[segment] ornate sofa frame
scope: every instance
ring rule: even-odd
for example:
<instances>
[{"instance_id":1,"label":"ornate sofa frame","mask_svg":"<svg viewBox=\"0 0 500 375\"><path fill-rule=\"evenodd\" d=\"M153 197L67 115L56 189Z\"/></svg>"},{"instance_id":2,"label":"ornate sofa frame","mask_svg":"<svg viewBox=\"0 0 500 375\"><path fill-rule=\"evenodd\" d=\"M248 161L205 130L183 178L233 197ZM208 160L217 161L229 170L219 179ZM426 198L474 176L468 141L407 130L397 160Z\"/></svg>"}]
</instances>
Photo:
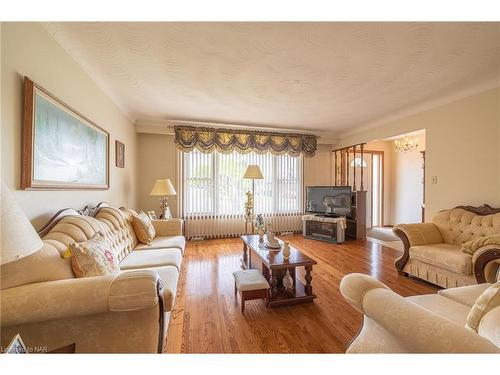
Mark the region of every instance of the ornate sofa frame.
<instances>
[{"instance_id":1,"label":"ornate sofa frame","mask_svg":"<svg viewBox=\"0 0 500 375\"><path fill-rule=\"evenodd\" d=\"M500 248L491 248L479 255L473 265L473 274L478 284L487 282L485 274L485 268L488 263L495 260L500 259ZM408 274L402 270L410 257L409 252L411 245L409 240L404 231L395 227L393 231L401 240L404 246L404 252L395 262L395 266L399 273L408 276ZM458 206L454 209L462 209L473 213L477 215L483 216L500 213L500 208L494 208L484 203L483 205L478 207L470 206Z\"/></svg>"},{"instance_id":2,"label":"ornate sofa frame","mask_svg":"<svg viewBox=\"0 0 500 375\"><path fill-rule=\"evenodd\" d=\"M54 214L44 226L37 231L41 238L46 234L63 218L70 215L78 215L94 217L96 216L101 208L110 207L109 203L101 202L94 206L87 205L82 210L77 210L70 208L63 209ZM159 333L157 353L159 354L163 353L163 338L165 337L166 325L164 319L163 308L164 310L164 301L163 286L160 278L156 284L159 312ZM125 207L120 207L121 211Z\"/></svg>"}]
</instances>

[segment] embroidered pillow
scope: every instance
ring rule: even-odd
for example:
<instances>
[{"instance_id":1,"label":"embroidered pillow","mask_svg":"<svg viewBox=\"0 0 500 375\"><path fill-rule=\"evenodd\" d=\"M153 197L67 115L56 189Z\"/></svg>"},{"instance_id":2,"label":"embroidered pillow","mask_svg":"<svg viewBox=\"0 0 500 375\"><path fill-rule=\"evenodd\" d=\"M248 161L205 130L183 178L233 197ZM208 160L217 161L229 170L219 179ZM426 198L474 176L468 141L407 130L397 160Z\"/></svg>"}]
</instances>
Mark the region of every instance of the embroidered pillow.
<instances>
[{"instance_id":1,"label":"embroidered pillow","mask_svg":"<svg viewBox=\"0 0 500 375\"><path fill-rule=\"evenodd\" d=\"M478 332L479 324L481 320L487 313L500 305L500 282L496 282L484 291L478 298L475 303L472 307L468 315L467 320L465 327L473 331Z\"/></svg>"},{"instance_id":2,"label":"embroidered pillow","mask_svg":"<svg viewBox=\"0 0 500 375\"><path fill-rule=\"evenodd\" d=\"M101 276L113 273L120 270L118 260L112 250L109 242L105 236L100 232L98 232L90 239L80 243L70 243L68 247L69 251L71 254L71 262L73 271L76 277L84 277Z\"/></svg>"},{"instance_id":3,"label":"embroidered pillow","mask_svg":"<svg viewBox=\"0 0 500 375\"><path fill-rule=\"evenodd\" d=\"M137 215L132 215L132 224L139 241L147 245L151 245L152 240L154 239L156 235L155 230L151 221L149 217L142 211Z\"/></svg>"}]
</instances>

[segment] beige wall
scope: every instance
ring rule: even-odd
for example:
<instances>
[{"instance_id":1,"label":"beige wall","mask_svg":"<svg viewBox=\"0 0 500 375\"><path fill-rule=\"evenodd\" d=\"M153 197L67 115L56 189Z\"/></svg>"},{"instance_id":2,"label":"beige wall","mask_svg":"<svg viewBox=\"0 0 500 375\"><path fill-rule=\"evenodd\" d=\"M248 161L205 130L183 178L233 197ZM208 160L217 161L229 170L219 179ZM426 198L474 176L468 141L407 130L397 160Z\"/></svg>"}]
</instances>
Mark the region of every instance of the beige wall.
<instances>
[{"instance_id":1,"label":"beige wall","mask_svg":"<svg viewBox=\"0 0 500 375\"><path fill-rule=\"evenodd\" d=\"M2 53L1 58L1 130L2 180L13 192L36 228L43 225L48 218L60 209L68 207L81 208L86 205L105 201L113 205L136 207L136 136L133 125L82 69L52 38L38 23L2 23L1 44ZM100 191L19 191L20 181L21 134L23 96L23 79L25 75L44 87L56 96L105 129L110 133L110 190ZM115 168L115 142L116 138L125 144L125 169Z\"/></svg>"},{"instance_id":2,"label":"beige wall","mask_svg":"<svg viewBox=\"0 0 500 375\"><path fill-rule=\"evenodd\" d=\"M169 178L173 184L178 193L181 187L178 185L177 170L177 152L172 135L146 134L138 133L138 195L138 208L146 212L153 209L159 215L159 198L149 196L150 192L156 180L162 178ZM177 196L173 196L168 198L173 217L178 217Z\"/></svg>"},{"instance_id":3,"label":"beige wall","mask_svg":"<svg viewBox=\"0 0 500 375\"><path fill-rule=\"evenodd\" d=\"M319 144L318 149L314 157L310 158L304 158L304 162L303 166L304 170L304 186L332 185L332 157L331 153L332 149L331 145Z\"/></svg>"},{"instance_id":4,"label":"beige wall","mask_svg":"<svg viewBox=\"0 0 500 375\"><path fill-rule=\"evenodd\" d=\"M368 129L341 139L338 147L346 146L375 139L382 139L407 132L426 129L426 220L430 220L431 216L440 210L462 204L479 205L486 202L493 206L500 207L500 98L500 87L488 91L374 128ZM438 184L430 184L431 176L437 176Z\"/></svg>"}]
</instances>

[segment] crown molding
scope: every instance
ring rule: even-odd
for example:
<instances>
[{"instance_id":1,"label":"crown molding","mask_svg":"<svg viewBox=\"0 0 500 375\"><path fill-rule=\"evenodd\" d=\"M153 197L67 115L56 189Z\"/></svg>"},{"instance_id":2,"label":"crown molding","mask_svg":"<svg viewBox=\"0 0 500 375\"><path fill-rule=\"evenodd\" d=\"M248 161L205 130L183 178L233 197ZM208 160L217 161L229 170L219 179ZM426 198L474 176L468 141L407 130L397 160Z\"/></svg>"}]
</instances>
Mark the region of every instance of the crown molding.
<instances>
[{"instance_id":1,"label":"crown molding","mask_svg":"<svg viewBox=\"0 0 500 375\"><path fill-rule=\"evenodd\" d=\"M218 129L225 128L225 129L230 128L243 130L276 132L300 134L310 134L318 136L318 144L325 144L334 145L338 143L339 139L335 134L324 132L319 132L300 130L288 128L282 128L248 125L210 122L195 121L168 119L170 120L137 120L135 123L135 127L136 133L170 135L174 135L174 126L179 125L199 127L209 127Z\"/></svg>"}]
</instances>

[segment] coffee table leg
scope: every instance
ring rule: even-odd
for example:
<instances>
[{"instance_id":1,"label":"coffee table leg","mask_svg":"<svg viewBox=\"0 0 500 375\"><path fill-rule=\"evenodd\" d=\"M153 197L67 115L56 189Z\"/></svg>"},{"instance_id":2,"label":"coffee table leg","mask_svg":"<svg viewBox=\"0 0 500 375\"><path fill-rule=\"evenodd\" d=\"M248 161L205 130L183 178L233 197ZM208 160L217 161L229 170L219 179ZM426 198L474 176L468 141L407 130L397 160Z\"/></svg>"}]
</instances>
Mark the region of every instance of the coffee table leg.
<instances>
[{"instance_id":1,"label":"coffee table leg","mask_svg":"<svg viewBox=\"0 0 500 375\"><path fill-rule=\"evenodd\" d=\"M246 268L248 268L248 249L246 244L244 242L243 245L243 262Z\"/></svg>"},{"instance_id":2,"label":"coffee table leg","mask_svg":"<svg viewBox=\"0 0 500 375\"><path fill-rule=\"evenodd\" d=\"M277 294L277 280L276 271L271 270L270 272L271 274L271 298L272 300L276 298Z\"/></svg>"},{"instance_id":3,"label":"coffee table leg","mask_svg":"<svg viewBox=\"0 0 500 375\"><path fill-rule=\"evenodd\" d=\"M305 291L306 295L310 295L309 296L313 294L312 285L311 286L312 278L311 272L312 270L312 266L308 265L310 266L305 266L305 272L306 270L305 279L306 283L305 287Z\"/></svg>"}]
</instances>

